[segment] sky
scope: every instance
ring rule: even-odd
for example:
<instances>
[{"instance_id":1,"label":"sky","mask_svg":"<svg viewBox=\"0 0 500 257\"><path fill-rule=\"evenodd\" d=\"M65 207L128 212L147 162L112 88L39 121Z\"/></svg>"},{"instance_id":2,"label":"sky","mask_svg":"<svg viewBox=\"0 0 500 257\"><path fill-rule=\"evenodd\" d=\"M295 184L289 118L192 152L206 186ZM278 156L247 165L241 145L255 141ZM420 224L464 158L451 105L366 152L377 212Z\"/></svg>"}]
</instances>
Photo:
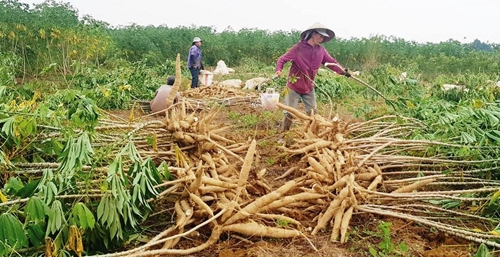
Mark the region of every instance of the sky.
<instances>
[{"instance_id":1,"label":"sky","mask_svg":"<svg viewBox=\"0 0 500 257\"><path fill-rule=\"evenodd\" d=\"M65 0L64 3L69 3L78 10L80 16L89 15L95 19L106 22L113 26L126 26L131 24L175 27L180 26L210 26L220 32L230 27L235 31L245 28L250 29L260 29L272 31L303 31L316 22L321 23L334 31L338 37L344 39L383 36L401 38L422 43L429 42L437 43L451 39L466 43L479 39L483 42L500 44L500 0L330 0L212 0L208 1L194 0ZM39 4L44 0L18 0L22 3Z\"/></svg>"}]
</instances>

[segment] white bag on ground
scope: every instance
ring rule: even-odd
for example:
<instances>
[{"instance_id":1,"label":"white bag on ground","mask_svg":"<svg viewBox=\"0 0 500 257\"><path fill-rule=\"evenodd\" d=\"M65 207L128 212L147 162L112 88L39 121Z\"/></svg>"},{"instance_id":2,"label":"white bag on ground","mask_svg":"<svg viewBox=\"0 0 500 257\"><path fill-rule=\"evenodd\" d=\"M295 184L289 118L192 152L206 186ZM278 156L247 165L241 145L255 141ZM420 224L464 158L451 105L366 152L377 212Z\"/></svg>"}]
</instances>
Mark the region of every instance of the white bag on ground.
<instances>
[{"instance_id":1,"label":"white bag on ground","mask_svg":"<svg viewBox=\"0 0 500 257\"><path fill-rule=\"evenodd\" d=\"M230 80L225 80L221 82L220 81L220 86L227 87L241 88L242 80L238 79L228 79Z\"/></svg>"},{"instance_id":2,"label":"white bag on ground","mask_svg":"<svg viewBox=\"0 0 500 257\"><path fill-rule=\"evenodd\" d=\"M223 60L220 60L217 62L217 66L213 73L217 75L225 75L229 74L229 70L227 66Z\"/></svg>"},{"instance_id":3,"label":"white bag on ground","mask_svg":"<svg viewBox=\"0 0 500 257\"><path fill-rule=\"evenodd\" d=\"M262 85L268 82L271 79L260 77L256 77L258 78L253 78L246 81L243 89L247 89L252 90L258 89L260 91Z\"/></svg>"}]
</instances>

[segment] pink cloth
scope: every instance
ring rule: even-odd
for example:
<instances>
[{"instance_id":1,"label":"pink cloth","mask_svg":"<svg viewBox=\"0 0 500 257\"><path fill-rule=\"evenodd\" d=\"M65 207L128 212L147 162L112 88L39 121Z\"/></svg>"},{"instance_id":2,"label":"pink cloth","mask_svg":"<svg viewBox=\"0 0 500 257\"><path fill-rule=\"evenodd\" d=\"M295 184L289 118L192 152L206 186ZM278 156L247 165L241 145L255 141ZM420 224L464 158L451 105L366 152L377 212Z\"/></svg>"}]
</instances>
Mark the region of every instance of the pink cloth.
<instances>
[{"instance_id":1,"label":"pink cloth","mask_svg":"<svg viewBox=\"0 0 500 257\"><path fill-rule=\"evenodd\" d=\"M276 71L282 71L284 64L289 61L292 61L292 63L288 77L287 86L298 93L303 94L307 94L312 91L314 86L313 82L317 73L319 68L326 62L339 64L321 45L311 46L306 40L302 40L294 45L282 56L278 60L276 66ZM328 66L328 68L343 76L344 72L341 68L336 66Z\"/></svg>"}]
</instances>

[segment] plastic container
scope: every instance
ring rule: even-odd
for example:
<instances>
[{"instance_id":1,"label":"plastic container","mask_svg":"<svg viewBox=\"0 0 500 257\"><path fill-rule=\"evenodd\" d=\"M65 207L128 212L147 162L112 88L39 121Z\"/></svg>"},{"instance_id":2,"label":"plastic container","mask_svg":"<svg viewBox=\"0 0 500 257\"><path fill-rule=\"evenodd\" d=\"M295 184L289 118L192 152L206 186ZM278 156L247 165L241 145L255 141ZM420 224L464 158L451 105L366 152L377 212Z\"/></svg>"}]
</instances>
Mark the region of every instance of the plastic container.
<instances>
[{"instance_id":1,"label":"plastic container","mask_svg":"<svg viewBox=\"0 0 500 257\"><path fill-rule=\"evenodd\" d=\"M262 93L261 96L261 103L263 108L266 109L277 109L276 103L280 102L279 101L279 93L276 93L274 88L267 88L265 93Z\"/></svg>"},{"instance_id":2,"label":"plastic container","mask_svg":"<svg viewBox=\"0 0 500 257\"><path fill-rule=\"evenodd\" d=\"M201 70L199 76L199 82L204 86L211 86L212 84L213 77L213 73L205 70Z\"/></svg>"}]
</instances>

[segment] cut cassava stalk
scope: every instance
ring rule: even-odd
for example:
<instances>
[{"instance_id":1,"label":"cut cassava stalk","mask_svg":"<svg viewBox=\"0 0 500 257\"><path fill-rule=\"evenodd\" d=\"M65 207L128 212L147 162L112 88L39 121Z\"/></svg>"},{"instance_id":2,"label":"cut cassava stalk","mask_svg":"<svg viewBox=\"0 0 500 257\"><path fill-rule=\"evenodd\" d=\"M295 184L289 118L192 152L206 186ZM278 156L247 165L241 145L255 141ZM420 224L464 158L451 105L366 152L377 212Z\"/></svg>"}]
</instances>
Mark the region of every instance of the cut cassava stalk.
<instances>
[{"instance_id":1,"label":"cut cassava stalk","mask_svg":"<svg viewBox=\"0 0 500 257\"><path fill-rule=\"evenodd\" d=\"M437 229L466 239L472 241L479 243L483 243L493 247L500 248L500 244L496 242L484 239L485 238L496 239L500 239L500 236L486 233L475 232L464 230L457 228L441 223L412 215L408 214L384 210L377 208L361 205L356 206L356 208L359 211L387 216L389 216L413 221L433 227L437 228Z\"/></svg>"},{"instance_id":2,"label":"cut cassava stalk","mask_svg":"<svg viewBox=\"0 0 500 257\"><path fill-rule=\"evenodd\" d=\"M204 243L198 246L192 248L186 249L168 249L152 250L144 252L138 253L133 254L128 256L137 257L141 257L158 256L170 254L175 255L188 255L199 252L209 247L214 244L218 241L221 234L223 232L220 226L216 226L212 229L212 233L209 239Z\"/></svg>"},{"instance_id":3,"label":"cut cassava stalk","mask_svg":"<svg viewBox=\"0 0 500 257\"><path fill-rule=\"evenodd\" d=\"M443 174L439 175L434 175L422 177L417 177L402 179L396 179L388 180L384 183L387 185L401 184L405 184L409 182L420 181L424 179L437 179L444 178L448 175L444 175Z\"/></svg>"},{"instance_id":4,"label":"cut cassava stalk","mask_svg":"<svg viewBox=\"0 0 500 257\"><path fill-rule=\"evenodd\" d=\"M392 193L405 193L412 192L435 181L435 179L427 179L419 181L418 181L406 186L401 187L391 192Z\"/></svg>"},{"instance_id":5,"label":"cut cassava stalk","mask_svg":"<svg viewBox=\"0 0 500 257\"><path fill-rule=\"evenodd\" d=\"M421 210L427 214L429 210L434 210L438 213L443 213L442 218L447 219L451 216L458 217L462 217L472 219L483 220L489 222L497 222L493 218L485 217L473 214L447 209L441 207L428 204L403 204L396 206L385 206L382 208L392 210L399 208L407 212L410 208L412 212L415 208L415 210ZM365 206L380 208L380 206L376 205L365 204Z\"/></svg>"}]
</instances>

